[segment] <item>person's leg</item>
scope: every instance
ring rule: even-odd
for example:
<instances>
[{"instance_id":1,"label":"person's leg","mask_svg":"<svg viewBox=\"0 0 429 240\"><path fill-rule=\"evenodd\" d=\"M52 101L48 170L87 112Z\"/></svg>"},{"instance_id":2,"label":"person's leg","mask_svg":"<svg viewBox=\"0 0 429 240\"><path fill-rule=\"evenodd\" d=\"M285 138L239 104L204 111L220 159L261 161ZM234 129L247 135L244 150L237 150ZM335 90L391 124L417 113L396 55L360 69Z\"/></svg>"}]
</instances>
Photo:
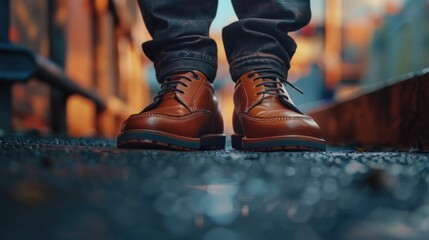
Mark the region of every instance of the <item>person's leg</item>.
<instances>
[{"instance_id":1,"label":"person's leg","mask_svg":"<svg viewBox=\"0 0 429 240\"><path fill-rule=\"evenodd\" d=\"M141 12L147 28L153 39L143 44L143 49L148 58L153 61L156 69L158 80L162 81L164 77L170 73L186 69L195 69L200 71L206 75L210 81L214 80L217 68L217 49L215 41L209 37L209 28L216 14L218 0L138 0Z\"/></svg>"},{"instance_id":2,"label":"person's leg","mask_svg":"<svg viewBox=\"0 0 429 240\"><path fill-rule=\"evenodd\" d=\"M285 90L285 85L292 85L287 80L287 72L290 66L290 61L296 49L296 43L287 33L300 29L308 23L311 16L309 0L233 0L233 5L239 20L224 28L223 35L225 49L230 65L230 70L232 78L236 83L234 95L234 105L233 124L235 133L232 137L232 146L237 149L270 151L277 150L322 150L326 148L318 125L312 118L300 112L296 107Z\"/></svg>"},{"instance_id":3,"label":"person's leg","mask_svg":"<svg viewBox=\"0 0 429 240\"><path fill-rule=\"evenodd\" d=\"M239 77L250 70L266 66L268 66L282 73L286 73L290 66L290 61L296 49L296 45L293 39L287 35L289 32L297 30L303 27L309 22L311 15L309 0L233 0L233 6L239 20L224 28L223 35L225 49L230 66L232 77L234 81Z\"/></svg>"},{"instance_id":4,"label":"person's leg","mask_svg":"<svg viewBox=\"0 0 429 240\"><path fill-rule=\"evenodd\" d=\"M215 77L217 65L217 50L215 42L209 38L209 28L216 12L217 0L139 0L139 4L146 26L154 40L143 43L143 49L146 55L154 62L158 80L161 84L161 90L155 98L153 103L146 107L141 113L132 115L124 122L117 140L118 147L127 148L158 148L178 150L215 149L224 148L225 140L223 133L223 121L214 92L212 82Z\"/></svg>"}]
</instances>

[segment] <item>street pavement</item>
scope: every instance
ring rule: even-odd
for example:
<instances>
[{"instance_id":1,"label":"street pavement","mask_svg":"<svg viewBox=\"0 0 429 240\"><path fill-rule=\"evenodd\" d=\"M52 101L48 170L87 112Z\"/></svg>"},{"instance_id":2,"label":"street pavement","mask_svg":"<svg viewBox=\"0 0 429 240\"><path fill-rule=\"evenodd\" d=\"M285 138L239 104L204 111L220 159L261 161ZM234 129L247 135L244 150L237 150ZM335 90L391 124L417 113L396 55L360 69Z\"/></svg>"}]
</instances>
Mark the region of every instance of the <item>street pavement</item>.
<instances>
[{"instance_id":1,"label":"street pavement","mask_svg":"<svg viewBox=\"0 0 429 240\"><path fill-rule=\"evenodd\" d=\"M331 149L326 152L279 152L265 153L236 151L229 147L221 151L183 152L156 150L116 150L114 140L97 139L43 138L22 136L18 137L0 138L0 239L126 239L165 240L175 239L198 240L260 240L377 239L429 239L429 154L405 152L366 152L344 149Z\"/></svg>"}]
</instances>

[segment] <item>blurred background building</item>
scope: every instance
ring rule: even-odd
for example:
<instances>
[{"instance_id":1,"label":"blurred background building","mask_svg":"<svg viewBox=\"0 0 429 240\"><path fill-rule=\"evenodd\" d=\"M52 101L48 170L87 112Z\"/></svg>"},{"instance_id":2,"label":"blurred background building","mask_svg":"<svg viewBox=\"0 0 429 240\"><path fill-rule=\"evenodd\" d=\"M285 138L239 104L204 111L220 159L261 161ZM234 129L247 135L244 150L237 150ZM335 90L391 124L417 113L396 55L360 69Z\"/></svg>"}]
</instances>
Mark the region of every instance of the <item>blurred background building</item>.
<instances>
[{"instance_id":1,"label":"blurred background building","mask_svg":"<svg viewBox=\"0 0 429 240\"><path fill-rule=\"evenodd\" d=\"M10 4L11 12L11 24L9 32L9 38L11 42L23 45L63 66L67 74L84 87L98 91L112 111L106 111L100 116L96 116L96 108L92 102L78 96L70 97L67 103L67 118L68 134L72 136L94 136L115 137L119 130L120 124L129 114L138 112L151 101L159 87L156 82L151 62L142 54L141 43L150 39L142 20L136 0L12 0ZM305 111L309 111L327 102L340 101L349 97L361 89L372 85L390 81L400 75L422 69L429 66L429 15L429 0L311 0L313 16L311 23L303 29L292 34L298 45L298 49L293 59L289 80L296 83L306 94L300 95L291 90L290 92L296 103ZM34 129L45 134L50 134L49 114L55 114L49 111L51 90L48 85L35 81L31 81L27 84L14 84L13 89L13 128L18 131L26 131ZM229 0L220 0L217 17L211 29L211 35L219 43L219 68L215 85L222 109L227 133L232 132L231 122L233 85L228 73L228 66L222 45L221 34L222 27L236 20L231 4Z\"/></svg>"}]
</instances>

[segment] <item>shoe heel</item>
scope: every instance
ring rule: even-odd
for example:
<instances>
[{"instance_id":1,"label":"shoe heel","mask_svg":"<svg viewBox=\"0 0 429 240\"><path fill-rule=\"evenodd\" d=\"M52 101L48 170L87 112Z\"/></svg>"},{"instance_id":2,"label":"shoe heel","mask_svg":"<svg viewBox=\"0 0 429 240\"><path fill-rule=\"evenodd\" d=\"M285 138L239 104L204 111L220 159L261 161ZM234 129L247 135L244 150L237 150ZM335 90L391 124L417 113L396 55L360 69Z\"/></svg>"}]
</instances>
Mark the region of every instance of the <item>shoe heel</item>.
<instances>
[{"instance_id":1,"label":"shoe heel","mask_svg":"<svg viewBox=\"0 0 429 240\"><path fill-rule=\"evenodd\" d=\"M225 147L226 138L225 135L206 135L200 138L200 150L217 150L224 149Z\"/></svg>"},{"instance_id":2,"label":"shoe heel","mask_svg":"<svg viewBox=\"0 0 429 240\"><path fill-rule=\"evenodd\" d=\"M234 135L231 135L231 139L232 147L237 150L241 150L243 149L242 146L242 141L243 135L236 134L232 134Z\"/></svg>"}]
</instances>

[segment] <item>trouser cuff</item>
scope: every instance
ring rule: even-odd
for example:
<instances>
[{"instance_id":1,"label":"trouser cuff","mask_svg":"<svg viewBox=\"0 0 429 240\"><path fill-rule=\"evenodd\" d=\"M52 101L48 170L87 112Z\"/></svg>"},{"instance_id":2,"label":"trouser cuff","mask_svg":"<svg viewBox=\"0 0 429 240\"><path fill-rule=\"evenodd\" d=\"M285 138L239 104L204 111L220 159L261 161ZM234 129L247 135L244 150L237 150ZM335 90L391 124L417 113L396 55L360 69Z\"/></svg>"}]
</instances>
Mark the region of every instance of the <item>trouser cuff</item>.
<instances>
[{"instance_id":1,"label":"trouser cuff","mask_svg":"<svg viewBox=\"0 0 429 240\"><path fill-rule=\"evenodd\" d=\"M230 71L232 79L235 83L239 78L239 77L251 70L262 68L268 68L276 71L282 76L287 77L287 72L290 68L289 64L284 64L282 60L274 55L266 54L254 54L237 59L230 63Z\"/></svg>"},{"instance_id":2,"label":"trouser cuff","mask_svg":"<svg viewBox=\"0 0 429 240\"><path fill-rule=\"evenodd\" d=\"M176 55L174 58L161 60L159 63L155 64L155 68L157 76L158 81L162 82L165 77L176 72L193 70L197 70L201 72L206 75L207 79L212 83L216 76L217 66L217 59L211 57L206 55L189 53L184 53L184 56Z\"/></svg>"}]
</instances>

